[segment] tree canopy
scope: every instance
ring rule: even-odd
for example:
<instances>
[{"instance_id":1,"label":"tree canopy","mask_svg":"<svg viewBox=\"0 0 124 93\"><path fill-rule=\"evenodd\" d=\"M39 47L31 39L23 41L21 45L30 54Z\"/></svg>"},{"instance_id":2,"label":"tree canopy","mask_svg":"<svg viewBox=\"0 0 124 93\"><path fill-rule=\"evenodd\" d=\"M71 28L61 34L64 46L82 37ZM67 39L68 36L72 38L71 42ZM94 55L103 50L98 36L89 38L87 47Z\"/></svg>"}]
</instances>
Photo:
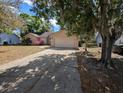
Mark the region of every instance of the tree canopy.
<instances>
[{"instance_id":1,"label":"tree canopy","mask_svg":"<svg viewBox=\"0 0 124 93\"><path fill-rule=\"evenodd\" d=\"M19 4L20 4L19 0L10 0L12 1L8 0L0 0L0 12L1 10L0 15L0 24L1 22L0 27L0 32L5 31L3 32L8 31L9 31L13 29L20 28L20 29L24 28L24 21L18 16L17 12L12 9L17 9Z\"/></svg>"},{"instance_id":2,"label":"tree canopy","mask_svg":"<svg viewBox=\"0 0 124 93\"><path fill-rule=\"evenodd\" d=\"M49 29L50 24L46 21L41 18L40 18L36 16L32 16L24 13L19 15L25 20L27 28L27 32L41 32L42 33L48 31Z\"/></svg>"},{"instance_id":3,"label":"tree canopy","mask_svg":"<svg viewBox=\"0 0 124 93\"><path fill-rule=\"evenodd\" d=\"M102 38L102 48L101 59L105 64L106 65L109 63L111 63L111 59L112 47L114 43L122 33L122 26L123 22L122 21L123 9L123 5L122 0L46 0L35 0L34 2L34 6L33 10L36 12L38 17L44 16L44 18L48 19L54 17L55 17L63 28L66 28L69 33L72 34L76 33L78 36L85 37L92 37L94 32L98 32L101 34Z\"/></svg>"}]
</instances>

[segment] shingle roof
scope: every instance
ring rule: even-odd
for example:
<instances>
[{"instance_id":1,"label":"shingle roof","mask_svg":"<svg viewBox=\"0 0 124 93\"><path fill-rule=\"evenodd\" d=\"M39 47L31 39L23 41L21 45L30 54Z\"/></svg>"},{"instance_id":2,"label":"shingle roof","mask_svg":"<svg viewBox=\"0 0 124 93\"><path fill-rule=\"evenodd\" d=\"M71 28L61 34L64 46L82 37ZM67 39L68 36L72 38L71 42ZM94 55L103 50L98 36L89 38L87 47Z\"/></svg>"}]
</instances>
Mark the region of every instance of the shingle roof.
<instances>
[{"instance_id":1,"label":"shingle roof","mask_svg":"<svg viewBox=\"0 0 124 93\"><path fill-rule=\"evenodd\" d=\"M41 37L47 37L53 33L54 32L45 32L41 35L39 36Z\"/></svg>"}]
</instances>

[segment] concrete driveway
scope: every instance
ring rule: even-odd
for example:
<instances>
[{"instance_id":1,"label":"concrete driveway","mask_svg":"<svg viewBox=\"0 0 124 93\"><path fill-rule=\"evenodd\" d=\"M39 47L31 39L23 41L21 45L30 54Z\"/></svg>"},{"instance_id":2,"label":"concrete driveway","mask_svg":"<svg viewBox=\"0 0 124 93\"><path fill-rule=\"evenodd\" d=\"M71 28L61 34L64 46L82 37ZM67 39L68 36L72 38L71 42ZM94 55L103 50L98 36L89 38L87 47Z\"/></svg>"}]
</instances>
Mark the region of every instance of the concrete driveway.
<instances>
[{"instance_id":1,"label":"concrete driveway","mask_svg":"<svg viewBox=\"0 0 124 93\"><path fill-rule=\"evenodd\" d=\"M76 68L75 69L76 65L77 67L76 58L74 54L76 50L62 49L54 49L50 48L36 54L29 56L25 58L14 61L4 65L0 66L0 93L82 93L81 89L80 78L79 74Z\"/></svg>"}]
</instances>

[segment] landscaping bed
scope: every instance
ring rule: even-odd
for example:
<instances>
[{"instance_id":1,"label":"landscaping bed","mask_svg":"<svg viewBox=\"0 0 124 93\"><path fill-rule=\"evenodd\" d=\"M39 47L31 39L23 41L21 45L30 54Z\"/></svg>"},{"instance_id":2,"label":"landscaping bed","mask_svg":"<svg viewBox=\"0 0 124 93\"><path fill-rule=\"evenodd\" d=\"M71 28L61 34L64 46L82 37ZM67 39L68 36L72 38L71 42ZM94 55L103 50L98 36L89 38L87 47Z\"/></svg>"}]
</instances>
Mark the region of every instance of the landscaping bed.
<instances>
[{"instance_id":1,"label":"landscaping bed","mask_svg":"<svg viewBox=\"0 0 124 93\"><path fill-rule=\"evenodd\" d=\"M105 68L101 63L100 64L98 60L100 59L100 55L101 53L100 48L90 48L89 47L87 56L82 52L75 53L77 54L77 58L78 70L80 75L82 90L85 93L123 93L123 61L122 56L116 54L112 54L112 60L115 66L115 68Z\"/></svg>"},{"instance_id":2,"label":"landscaping bed","mask_svg":"<svg viewBox=\"0 0 124 93\"><path fill-rule=\"evenodd\" d=\"M42 48L39 47L41 46L0 46L0 65L10 62L14 60L22 58L35 53L38 52L42 51L43 49L44 51L44 47Z\"/></svg>"}]
</instances>

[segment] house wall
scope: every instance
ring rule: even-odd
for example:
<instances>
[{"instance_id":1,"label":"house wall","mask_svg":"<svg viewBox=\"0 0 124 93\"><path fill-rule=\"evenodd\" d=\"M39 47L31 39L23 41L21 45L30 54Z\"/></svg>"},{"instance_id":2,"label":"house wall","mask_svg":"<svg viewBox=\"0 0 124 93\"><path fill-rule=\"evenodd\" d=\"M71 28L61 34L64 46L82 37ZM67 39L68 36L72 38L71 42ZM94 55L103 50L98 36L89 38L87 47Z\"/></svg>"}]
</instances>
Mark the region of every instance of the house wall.
<instances>
[{"instance_id":1,"label":"house wall","mask_svg":"<svg viewBox=\"0 0 124 93\"><path fill-rule=\"evenodd\" d=\"M45 32L41 35L40 36L41 38L44 42L44 44L50 44L50 37L52 33L53 32Z\"/></svg>"},{"instance_id":2,"label":"house wall","mask_svg":"<svg viewBox=\"0 0 124 93\"><path fill-rule=\"evenodd\" d=\"M10 40L10 44L20 44L21 42L20 38L13 34L11 35L9 35Z\"/></svg>"},{"instance_id":3,"label":"house wall","mask_svg":"<svg viewBox=\"0 0 124 93\"><path fill-rule=\"evenodd\" d=\"M116 40L114 45L123 45L123 34L120 36L121 37Z\"/></svg>"},{"instance_id":4,"label":"house wall","mask_svg":"<svg viewBox=\"0 0 124 93\"><path fill-rule=\"evenodd\" d=\"M0 36L1 41L0 39L1 42L0 43L2 46L4 42L8 42L9 45L9 38L8 34L4 33L1 33Z\"/></svg>"},{"instance_id":5,"label":"house wall","mask_svg":"<svg viewBox=\"0 0 124 93\"><path fill-rule=\"evenodd\" d=\"M99 44L102 43L102 38L100 34L98 33L96 33L96 42L99 47ZM121 35L120 38L119 38L115 41L114 45L122 45L123 43L123 35Z\"/></svg>"},{"instance_id":6,"label":"house wall","mask_svg":"<svg viewBox=\"0 0 124 93\"><path fill-rule=\"evenodd\" d=\"M47 38L45 37L41 37L42 41L43 39L44 44L47 44Z\"/></svg>"},{"instance_id":7,"label":"house wall","mask_svg":"<svg viewBox=\"0 0 124 93\"><path fill-rule=\"evenodd\" d=\"M29 38L30 38L31 41L33 45L36 45L40 43L37 38L38 38L38 36L34 34L30 33L28 34L24 37Z\"/></svg>"},{"instance_id":8,"label":"house wall","mask_svg":"<svg viewBox=\"0 0 124 93\"><path fill-rule=\"evenodd\" d=\"M32 42L33 45L37 45L40 44L40 40L38 40L38 37L33 37L31 38L30 38Z\"/></svg>"},{"instance_id":9,"label":"house wall","mask_svg":"<svg viewBox=\"0 0 124 93\"><path fill-rule=\"evenodd\" d=\"M61 32L57 32L53 34L52 33L51 40L51 46L56 47L60 47L73 48L78 48L78 37L77 39L76 35L71 36L67 36L65 32L66 31L59 31Z\"/></svg>"},{"instance_id":10,"label":"house wall","mask_svg":"<svg viewBox=\"0 0 124 93\"><path fill-rule=\"evenodd\" d=\"M102 39L100 34L97 32L96 35L96 40L97 46L100 46L98 45L102 43Z\"/></svg>"},{"instance_id":11,"label":"house wall","mask_svg":"<svg viewBox=\"0 0 124 93\"><path fill-rule=\"evenodd\" d=\"M51 39L52 35L49 35L47 39L47 44L50 45L51 43Z\"/></svg>"},{"instance_id":12,"label":"house wall","mask_svg":"<svg viewBox=\"0 0 124 93\"><path fill-rule=\"evenodd\" d=\"M7 42L9 44L17 44L21 43L21 41L19 37L14 34L8 35L10 34L2 33L0 35L0 40L1 38L0 43L2 45L5 43L3 42Z\"/></svg>"}]
</instances>

